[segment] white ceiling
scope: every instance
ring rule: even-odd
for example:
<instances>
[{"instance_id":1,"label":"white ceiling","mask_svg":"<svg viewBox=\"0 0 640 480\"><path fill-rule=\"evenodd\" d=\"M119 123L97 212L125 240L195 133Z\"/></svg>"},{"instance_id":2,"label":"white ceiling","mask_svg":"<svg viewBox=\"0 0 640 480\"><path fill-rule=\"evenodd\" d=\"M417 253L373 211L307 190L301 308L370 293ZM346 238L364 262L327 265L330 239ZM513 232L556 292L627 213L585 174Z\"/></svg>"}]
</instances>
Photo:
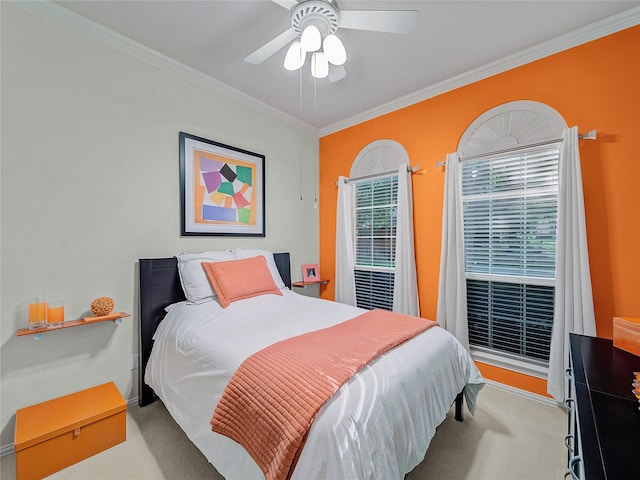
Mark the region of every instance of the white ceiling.
<instances>
[{"instance_id":1,"label":"white ceiling","mask_svg":"<svg viewBox=\"0 0 640 480\"><path fill-rule=\"evenodd\" d=\"M289 27L289 14L286 9L268 0L202 1L171 1L61 0L56 3L101 25L167 56L243 93L322 130L330 131L385 105L464 76L515 57L517 62L524 63L525 53L544 49L552 40L571 32L588 30L589 36L603 23L623 23L630 17L635 25L640 17L640 1L405 1L337 0L342 10L417 10L420 14L416 30L411 34L394 34L342 29L337 32L347 49L346 78L333 84L326 79L314 81L310 74L308 60L301 73L287 71L282 66L286 47L260 65L247 64L242 59Z\"/></svg>"}]
</instances>

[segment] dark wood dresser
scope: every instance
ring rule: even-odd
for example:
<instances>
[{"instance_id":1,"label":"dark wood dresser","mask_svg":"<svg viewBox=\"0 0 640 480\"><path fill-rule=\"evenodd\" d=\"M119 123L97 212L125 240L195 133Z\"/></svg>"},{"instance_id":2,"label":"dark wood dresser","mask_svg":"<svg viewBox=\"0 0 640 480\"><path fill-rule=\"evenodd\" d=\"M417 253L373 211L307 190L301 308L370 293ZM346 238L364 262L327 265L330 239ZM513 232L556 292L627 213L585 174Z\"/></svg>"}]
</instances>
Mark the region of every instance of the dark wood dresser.
<instances>
[{"instance_id":1,"label":"dark wood dresser","mask_svg":"<svg viewBox=\"0 0 640 480\"><path fill-rule=\"evenodd\" d=\"M574 334L570 334L570 368L567 372L570 384L570 397L567 401L569 416L569 430L566 441L568 449L569 468L572 478L588 480L610 480L640 478L640 417L639 404L632 392L633 372L640 371L640 357L614 347L611 340Z\"/></svg>"}]
</instances>

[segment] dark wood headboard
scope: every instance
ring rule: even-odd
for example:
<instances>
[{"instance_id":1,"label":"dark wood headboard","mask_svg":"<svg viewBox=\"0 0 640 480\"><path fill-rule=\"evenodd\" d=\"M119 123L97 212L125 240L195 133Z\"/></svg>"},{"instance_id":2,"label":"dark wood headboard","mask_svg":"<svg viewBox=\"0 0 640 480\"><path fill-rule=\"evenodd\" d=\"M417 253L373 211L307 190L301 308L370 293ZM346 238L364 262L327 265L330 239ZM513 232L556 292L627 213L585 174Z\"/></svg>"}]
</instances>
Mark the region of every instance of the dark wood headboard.
<instances>
[{"instance_id":1,"label":"dark wood headboard","mask_svg":"<svg viewBox=\"0 0 640 480\"><path fill-rule=\"evenodd\" d=\"M153 336L159 324L165 316L165 309L168 305L185 300L179 277L176 257L169 258L139 259L139 333L139 345L141 360L139 371L139 405L144 406L152 403L155 398L154 392L144 381L144 375L153 344ZM290 253L274 253L274 259L283 281L287 287L291 289L290 258Z\"/></svg>"}]
</instances>

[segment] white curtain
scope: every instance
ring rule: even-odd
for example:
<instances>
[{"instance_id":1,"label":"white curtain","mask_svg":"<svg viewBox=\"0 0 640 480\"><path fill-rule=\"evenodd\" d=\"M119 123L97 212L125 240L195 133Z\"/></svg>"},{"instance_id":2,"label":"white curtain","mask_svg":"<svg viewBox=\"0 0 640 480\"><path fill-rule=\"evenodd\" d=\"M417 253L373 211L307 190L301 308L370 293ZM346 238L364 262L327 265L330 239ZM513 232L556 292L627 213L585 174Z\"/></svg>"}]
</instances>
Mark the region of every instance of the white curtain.
<instances>
[{"instance_id":1,"label":"white curtain","mask_svg":"<svg viewBox=\"0 0 640 480\"><path fill-rule=\"evenodd\" d=\"M461 169L457 154L447 154L446 165L442 229L442 238L440 264L440 273L436 319L441 326L453 334L467 350L469 349L467 315L467 299L465 269L462 198Z\"/></svg>"},{"instance_id":2,"label":"white curtain","mask_svg":"<svg viewBox=\"0 0 640 480\"><path fill-rule=\"evenodd\" d=\"M353 246L352 228L351 187L344 176L340 176L338 180L338 197L336 231L336 251L335 280L336 284L335 289L335 300L338 302L356 306L356 295L354 271Z\"/></svg>"},{"instance_id":3,"label":"white curtain","mask_svg":"<svg viewBox=\"0 0 640 480\"><path fill-rule=\"evenodd\" d=\"M413 202L411 180L411 173L408 169L407 163L402 163L399 167L398 184L396 239L395 266L393 301L393 312L416 316L420 316L417 282L414 241L413 216L412 206Z\"/></svg>"},{"instance_id":4,"label":"white curtain","mask_svg":"<svg viewBox=\"0 0 640 480\"><path fill-rule=\"evenodd\" d=\"M578 143L578 130L576 126L564 131L559 162L558 219L556 259L556 278L554 320L551 342L547 392L560 402L565 399L567 383L563 373L569 364L569 332L592 336L596 334L587 243L581 170Z\"/></svg>"}]
</instances>

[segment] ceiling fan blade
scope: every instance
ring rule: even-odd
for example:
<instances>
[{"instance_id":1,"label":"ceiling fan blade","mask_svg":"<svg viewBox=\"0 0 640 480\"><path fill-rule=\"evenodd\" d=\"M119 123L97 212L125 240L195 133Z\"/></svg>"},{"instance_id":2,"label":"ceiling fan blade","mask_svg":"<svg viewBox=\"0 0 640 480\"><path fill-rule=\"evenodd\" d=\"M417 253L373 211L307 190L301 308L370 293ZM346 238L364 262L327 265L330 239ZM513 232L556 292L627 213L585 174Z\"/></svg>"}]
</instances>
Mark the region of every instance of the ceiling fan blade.
<instances>
[{"instance_id":1,"label":"ceiling fan blade","mask_svg":"<svg viewBox=\"0 0 640 480\"><path fill-rule=\"evenodd\" d=\"M264 61L273 55L282 48L297 37L297 34L291 27L243 59L248 63L253 64L258 64Z\"/></svg>"},{"instance_id":2,"label":"ceiling fan blade","mask_svg":"<svg viewBox=\"0 0 640 480\"><path fill-rule=\"evenodd\" d=\"M340 10L340 28L363 30L392 33L410 33L414 30L419 16L419 12L413 10L397 11Z\"/></svg>"},{"instance_id":3,"label":"ceiling fan blade","mask_svg":"<svg viewBox=\"0 0 640 480\"><path fill-rule=\"evenodd\" d=\"M332 65L330 65L329 73L328 78L330 83L334 83L339 81L346 77L346 71L343 65L338 66Z\"/></svg>"},{"instance_id":4,"label":"ceiling fan blade","mask_svg":"<svg viewBox=\"0 0 640 480\"><path fill-rule=\"evenodd\" d=\"M279 5L288 10L290 10L298 3L297 0L273 0L271 1Z\"/></svg>"}]
</instances>

